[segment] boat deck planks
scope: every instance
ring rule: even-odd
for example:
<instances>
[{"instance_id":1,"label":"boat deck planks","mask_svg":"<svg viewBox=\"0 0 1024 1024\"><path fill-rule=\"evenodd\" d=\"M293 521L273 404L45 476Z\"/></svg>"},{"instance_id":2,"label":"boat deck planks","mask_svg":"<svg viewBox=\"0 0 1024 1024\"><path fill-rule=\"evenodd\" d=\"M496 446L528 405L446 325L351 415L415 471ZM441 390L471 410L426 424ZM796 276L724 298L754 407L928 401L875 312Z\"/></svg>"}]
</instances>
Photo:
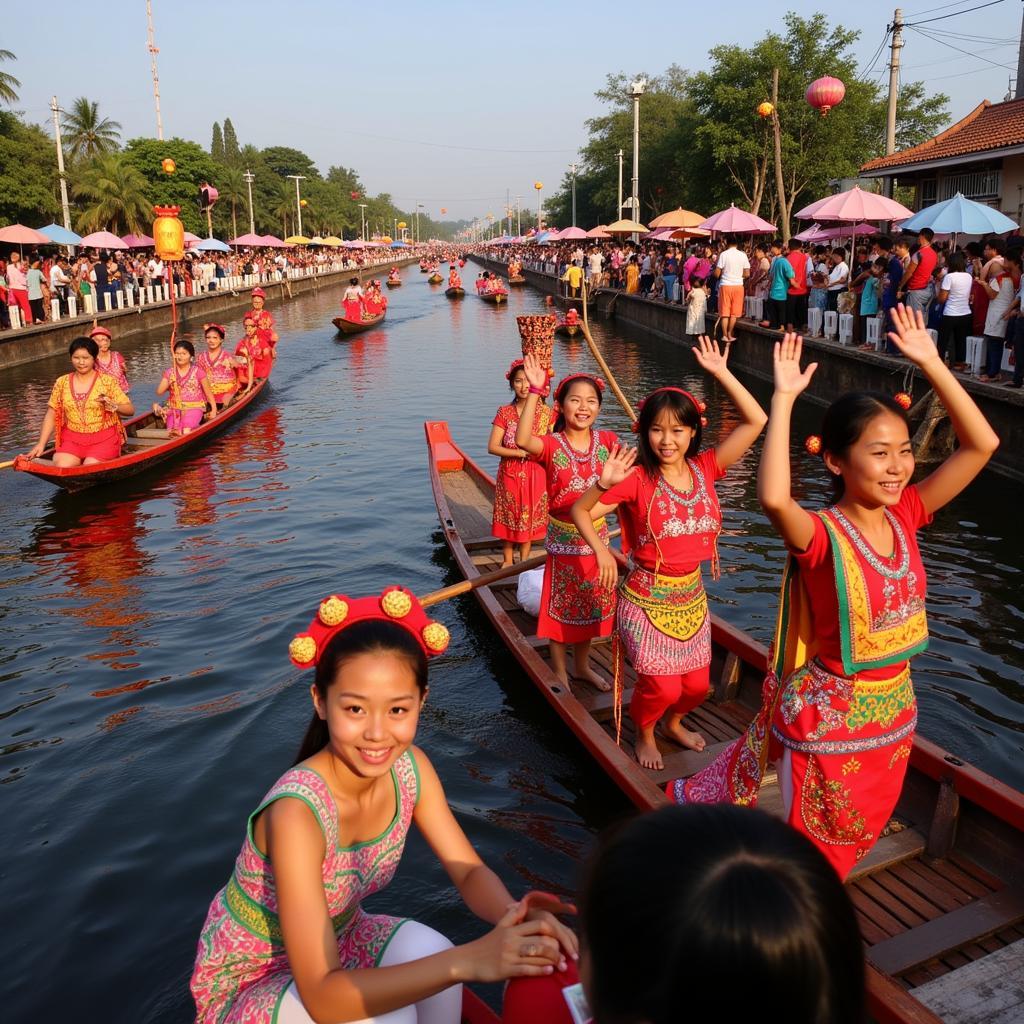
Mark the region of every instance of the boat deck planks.
<instances>
[{"instance_id":1,"label":"boat deck planks","mask_svg":"<svg viewBox=\"0 0 1024 1024\"><path fill-rule=\"evenodd\" d=\"M917 737L904 790L890 826L849 877L847 884L869 958L868 991L874 1014L905 1024L934 1024L940 1019L913 997L914 989L970 967L1024 939L1024 797ZM665 769L651 773L639 767L629 754L634 728L627 712L622 715L622 749L615 742L614 704L611 695L576 680L567 694L551 673L547 641L535 637L536 621L517 604L515 579L475 590L478 600L528 675L610 777L642 809L666 804L665 782L694 773L744 731L758 705L765 662L764 648L714 617L710 699L689 715L685 724L703 733L709 746L702 753L685 750L658 733ZM501 563L501 542L490 538L493 480L449 440L446 424L427 424L429 444L445 442L463 461L462 469L440 471L432 454L431 478L441 523L453 555L467 579L497 569ZM944 832L934 827L943 812L942 785L952 778L958 787L951 849L942 856L928 856L929 838ZM775 772L769 773L762 788L758 806L779 816L786 816ZM610 683L614 674L612 643L603 640L593 645L592 665ZM624 708L628 705L636 675L627 662L622 669Z\"/></svg>"}]
</instances>

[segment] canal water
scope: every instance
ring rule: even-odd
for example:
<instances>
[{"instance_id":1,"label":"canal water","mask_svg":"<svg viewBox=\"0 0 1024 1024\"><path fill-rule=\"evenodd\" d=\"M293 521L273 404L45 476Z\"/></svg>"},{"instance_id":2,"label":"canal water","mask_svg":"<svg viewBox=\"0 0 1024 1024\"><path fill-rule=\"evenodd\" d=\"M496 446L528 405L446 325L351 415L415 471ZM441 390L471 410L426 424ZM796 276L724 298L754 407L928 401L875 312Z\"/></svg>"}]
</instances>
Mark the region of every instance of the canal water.
<instances>
[{"instance_id":1,"label":"canal water","mask_svg":"<svg viewBox=\"0 0 1024 1024\"><path fill-rule=\"evenodd\" d=\"M0 479L0 927L6 939L0 998L6 1019L186 1022L194 1013L186 985L207 903L229 875L251 808L292 761L310 712L307 681L288 664L286 646L329 592L366 593L400 581L422 594L458 579L437 524L426 468L423 420L448 419L455 439L488 466L486 442L495 408L509 397L503 373L520 348L514 315L544 308L537 292L515 291L507 308L487 306L472 296L452 304L413 267L392 298L386 327L345 340L334 333L341 289L326 289L274 309L282 340L270 390L248 416L198 456L115 486L70 496L9 470ZM474 843L515 894L532 887L570 893L596 833L629 810L507 655L470 596L437 608L454 641L435 666L419 740L436 764L453 808ZM923 734L1017 788L1024 788L1024 592L1023 487L987 476L937 518L922 542L929 575L930 652L914 660ZM722 580L709 586L715 611L763 641L771 634L782 549L755 502L755 452L718 486L726 518ZM595 331L626 392L635 398L658 383L680 382L708 399L711 437L729 426L731 414L685 348L599 325ZM374 899L375 909L418 917L459 941L481 934L420 839L412 838L395 884ZM54 379L68 364L59 358L6 371L0 382L0 458L31 447ZM164 333L124 342L136 407L145 407L167 358ZM794 476L808 505L825 503L826 483L819 463L803 454L798 439L817 428L818 409L799 409ZM556 372L593 366L582 342L557 340ZM609 400L602 424L626 433L626 418ZM750 382L765 403L767 385Z\"/></svg>"}]
</instances>

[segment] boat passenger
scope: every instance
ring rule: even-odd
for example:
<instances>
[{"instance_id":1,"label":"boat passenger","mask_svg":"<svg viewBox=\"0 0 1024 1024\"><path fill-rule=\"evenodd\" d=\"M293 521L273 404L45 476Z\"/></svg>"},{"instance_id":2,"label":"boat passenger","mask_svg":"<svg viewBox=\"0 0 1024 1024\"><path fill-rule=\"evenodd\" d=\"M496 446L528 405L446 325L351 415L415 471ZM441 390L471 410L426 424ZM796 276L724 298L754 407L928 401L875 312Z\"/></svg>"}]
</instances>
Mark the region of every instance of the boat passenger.
<instances>
[{"instance_id":1,"label":"boat passenger","mask_svg":"<svg viewBox=\"0 0 1024 1024\"><path fill-rule=\"evenodd\" d=\"M201 934L191 985L199 1024L234 1020L260 1024L309 1024L314 1021L353 1021L401 1024L459 1024L462 982L499 982L515 976L551 974L576 958L576 937L530 895L516 903L496 874L481 861L452 813L436 771L425 753L413 744L428 685L428 660L446 650L449 639L446 627L430 620L415 597L403 587L388 587L382 595L352 599L334 594L323 601L313 622L288 647L293 665L316 670L310 689L313 716L293 767L275 782L249 818L242 847L227 885L213 899ZM411 825L415 823L470 909L493 929L482 937L455 947L442 935L417 921L366 911L360 902L392 881Z\"/></svg>"},{"instance_id":2,"label":"boat passenger","mask_svg":"<svg viewBox=\"0 0 1024 1024\"><path fill-rule=\"evenodd\" d=\"M714 484L750 449L768 421L762 407L727 367L727 352L705 335L693 350L699 364L721 386L739 415L739 423L713 447L702 448L705 405L679 386L658 388L640 402L636 449L624 449L606 462L599 480L574 504L572 518L579 532L597 553L597 576L604 587L615 587L619 566L610 551L598 542L591 518L606 516L618 506L624 553L632 553L634 567L620 588L616 614L618 640L638 675L629 711L636 727L635 757L643 767L660 771L664 764L654 736L659 720L666 736L685 747L700 752L707 742L700 733L684 727L681 720L705 700L710 688L711 621L701 575L701 562L710 560L713 578L719 578L718 541L723 519Z\"/></svg>"},{"instance_id":3,"label":"boat passenger","mask_svg":"<svg viewBox=\"0 0 1024 1024\"><path fill-rule=\"evenodd\" d=\"M207 349L197 357L197 365L207 376L218 409L227 408L237 395L239 385L236 370L236 361L222 346L227 331L223 325L215 323L205 323L204 328L204 337Z\"/></svg>"},{"instance_id":4,"label":"boat passenger","mask_svg":"<svg viewBox=\"0 0 1024 1024\"><path fill-rule=\"evenodd\" d=\"M450 266L449 270L448 283L448 288L463 288L462 280L455 263L453 262Z\"/></svg>"},{"instance_id":5,"label":"boat passenger","mask_svg":"<svg viewBox=\"0 0 1024 1024\"><path fill-rule=\"evenodd\" d=\"M254 371L257 365L263 366L265 362L261 355L263 348L258 338L256 321L249 316L243 321L245 335L237 344L234 354L236 373L240 390L254 384L258 375Z\"/></svg>"},{"instance_id":6,"label":"boat passenger","mask_svg":"<svg viewBox=\"0 0 1024 1024\"><path fill-rule=\"evenodd\" d=\"M257 335L263 348L269 351L269 359L272 361L277 359L276 345L280 339L274 327L274 321L271 313L265 309L265 291L259 287L255 287L252 292L252 309L245 314L254 318L257 325ZM270 370L268 365L267 372L262 376L269 376Z\"/></svg>"},{"instance_id":7,"label":"boat passenger","mask_svg":"<svg viewBox=\"0 0 1024 1024\"><path fill-rule=\"evenodd\" d=\"M217 411L217 403L206 372L194 363L195 354L194 347L188 340L180 339L175 342L173 353L174 365L164 372L155 392L159 396L171 392L166 407L154 402L152 411L167 423L169 436L187 435L200 425L204 417L213 418Z\"/></svg>"},{"instance_id":8,"label":"boat passenger","mask_svg":"<svg viewBox=\"0 0 1024 1024\"><path fill-rule=\"evenodd\" d=\"M494 418L487 451L501 459L496 477L492 524L492 534L503 541L503 567L513 565L514 545L518 545L521 562L529 559L533 541L543 540L547 530L548 508L545 473L541 466L528 458L528 452L515 443L519 421L529 396L529 385L523 365L523 359L516 359L505 374L515 398L511 404L500 406ZM538 439L550 433L552 420L551 410L542 399L535 406L533 433Z\"/></svg>"},{"instance_id":9,"label":"boat passenger","mask_svg":"<svg viewBox=\"0 0 1024 1024\"><path fill-rule=\"evenodd\" d=\"M503 279L497 273L490 275L486 291L499 294L507 294L507 289Z\"/></svg>"},{"instance_id":10,"label":"boat passenger","mask_svg":"<svg viewBox=\"0 0 1024 1024\"><path fill-rule=\"evenodd\" d=\"M579 326L579 314L575 307L571 307L566 313L564 322L566 326Z\"/></svg>"},{"instance_id":11,"label":"boat passenger","mask_svg":"<svg viewBox=\"0 0 1024 1024\"><path fill-rule=\"evenodd\" d=\"M489 284L490 274L488 271L484 271L478 275L475 285L478 294L482 294L489 290Z\"/></svg>"},{"instance_id":12,"label":"boat passenger","mask_svg":"<svg viewBox=\"0 0 1024 1024\"><path fill-rule=\"evenodd\" d=\"M124 393L129 393L130 387L126 374L126 364L122 354L111 349L111 332L104 326L95 326L90 332L89 337L96 341L98 348L98 355L96 361L96 368L101 372L112 376L118 383Z\"/></svg>"},{"instance_id":13,"label":"boat passenger","mask_svg":"<svg viewBox=\"0 0 1024 1024\"><path fill-rule=\"evenodd\" d=\"M358 277L352 277L342 296L343 315L345 319L355 322L361 322L365 306L365 296L363 290L360 286Z\"/></svg>"},{"instance_id":14,"label":"boat passenger","mask_svg":"<svg viewBox=\"0 0 1024 1024\"><path fill-rule=\"evenodd\" d=\"M389 281L396 281L400 280L399 268L396 266L392 266L389 272L389 276L388 277Z\"/></svg>"},{"instance_id":15,"label":"boat passenger","mask_svg":"<svg viewBox=\"0 0 1024 1024\"><path fill-rule=\"evenodd\" d=\"M39 458L45 450L51 434L55 437L54 466L64 468L93 464L119 458L125 434L119 417L134 415L134 406L114 377L97 370L95 365L99 350L95 339L80 337L70 343L69 350L73 371L58 378L53 387L37 444L25 456L30 459Z\"/></svg>"},{"instance_id":16,"label":"boat passenger","mask_svg":"<svg viewBox=\"0 0 1024 1024\"><path fill-rule=\"evenodd\" d=\"M910 482L915 464L905 407L886 394L854 391L839 397L825 413L822 437L814 440L832 480L834 504L812 515L795 501L790 482L790 427L793 405L811 381L817 363L800 370L802 338L790 333L774 346L774 393L758 478L758 499L789 549L772 662L764 687L762 707L746 733L696 777L669 783L668 794L680 802L730 801L754 805L768 758L779 761L779 783L789 824L811 837L843 878L869 852L886 827L901 791L917 723L916 701L910 674L910 658L927 647L926 577L915 534L980 473L1000 441L969 395L939 357L920 312L896 306L891 341L920 370L950 416L960 446L942 465L915 485Z\"/></svg>"},{"instance_id":17,"label":"boat passenger","mask_svg":"<svg viewBox=\"0 0 1024 1024\"><path fill-rule=\"evenodd\" d=\"M243 325L248 343L248 351L252 361L253 373L257 380L269 377L273 367L273 349L266 341L259 326L259 317L250 311L243 319ZM236 348L236 355L239 354Z\"/></svg>"},{"instance_id":18,"label":"boat passenger","mask_svg":"<svg viewBox=\"0 0 1024 1024\"><path fill-rule=\"evenodd\" d=\"M527 398L519 420L515 441L545 468L549 503L549 522L546 541L547 552L537 636L550 640L551 664L556 675L567 687L566 647L574 645L575 676L606 692L610 685L588 665L592 640L612 634L615 606L615 590L594 582L597 565L594 549L584 540L570 518L573 503L597 481L606 461L618 451L618 437L614 432L594 429L605 385L600 378L584 373L569 374L559 384L555 393L555 432L538 438L533 432L538 400L547 393L548 373L536 353L525 356L524 367L529 385ZM601 543L607 545L609 536L605 518L594 523Z\"/></svg>"},{"instance_id":19,"label":"boat passenger","mask_svg":"<svg viewBox=\"0 0 1024 1024\"><path fill-rule=\"evenodd\" d=\"M376 280L371 280L364 297L365 313L366 317L374 317L382 314L386 312L387 300L383 294L380 287L380 282Z\"/></svg>"}]
</instances>

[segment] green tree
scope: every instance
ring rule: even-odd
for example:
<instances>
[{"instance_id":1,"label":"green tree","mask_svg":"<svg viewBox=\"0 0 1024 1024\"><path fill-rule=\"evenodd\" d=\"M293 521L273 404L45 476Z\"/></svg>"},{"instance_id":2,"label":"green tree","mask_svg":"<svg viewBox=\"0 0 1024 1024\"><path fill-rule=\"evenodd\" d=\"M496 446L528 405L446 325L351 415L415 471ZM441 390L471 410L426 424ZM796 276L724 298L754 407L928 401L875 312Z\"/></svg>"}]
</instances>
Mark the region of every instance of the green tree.
<instances>
[{"instance_id":1,"label":"green tree","mask_svg":"<svg viewBox=\"0 0 1024 1024\"><path fill-rule=\"evenodd\" d=\"M231 238L238 237L237 214L238 206L246 207L247 203L247 188L241 172L238 168L230 167L219 168L214 182L219 191L219 201L222 210L230 209L231 233ZM222 214L225 220L227 214Z\"/></svg>"},{"instance_id":2,"label":"green tree","mask_svg":"<svg viewBox=\"0 0 1024 1024\"><path fill-rule=\"evenodd\" d=\"M56 198L58 185L55 155L52 139L39 127L25 122L13 112L0 110L0 222L45 223L57 213L59 206Z\"/></svg>"},{"instance_id":3,"label":"green tree","mask_svg":"<svg viewBox=\"0 0 1024 1024\"><path fill-rule=\"evenodd\" d=\"M230 118L225 118L223 129L223 139L224 151L223 162L229 166L234 167L238 167L240 163L240 149L236 133Z\"/></svg>"},{"instance_id":4,"label":"green tree","mask_svg":"<svg viewBox=\"0 0 1024 1024\"><path fill-rule=\"evenodd\" d=\"M263 161L268 169L282 178L293 174L304 175L309 178L319 178L320 174L311 158L301 151L290 147L278 146L264 148L261 153Z\"/></svg>"},{"instance_id":5,"label":"green tree","mask_svg":"<svg viewBox=\"0 0 1024 1024\"><path fill-rule=\"evenodd\" d=\"M18 101L19 97L17 89L21 84L17 78L6 72L0 72L0 100L12 104ZM0 51L0 63L17 59L14 53L5 49Z\"/></svg>"},{"instance_id":6,"label":"green tree","mask_svg":"<svg viewBox=\"0 0 1024 1024\"><path fill-rule=\"evenodd\" d=\"M295 203L294 192L291 186L291 182L281 181L279 187L276 203L272 211L272 215L280 224L282 239L290 236L289 226L295 213Z\"/></svg>"},{"instance_id":7,"label":"green tree","mask_svg":"<svg viewBox=\"0 0 1024 1024\"><path fill-rule=\"evenodd\" d=\"M142 233L149 225L151 204L147 196L147 182L144 176L132 163L126 153L101 153L81 168L71 190L80 204L77 219L77 226L83 231L109 230L117 234Z\"/></svg>"},{"instance_id":8,"label":"green tree","mask_svg":"<svg viewBox=\"0 0 1024 1024\"><path fill-rule=\"evenodd\" d=\"M212 137L210 153L212 158L216 163L221 164L225 163L225 149L223 133L219 122L214 122L212 130Z\"/></svg>"},{"instance_id":9,"label":"green tree","mask_svg":"<svg viewBox=\"0 0 1024 1024\"><path fill-rule=\"evenodd\" d=\"M108 118L100 118L98 103L90 101L85 97L78 97L64 116L62 126L64 145L73 158L89 160L98 155L115 151L119 146L121 124Z\"/></svg>"}]
</instances>

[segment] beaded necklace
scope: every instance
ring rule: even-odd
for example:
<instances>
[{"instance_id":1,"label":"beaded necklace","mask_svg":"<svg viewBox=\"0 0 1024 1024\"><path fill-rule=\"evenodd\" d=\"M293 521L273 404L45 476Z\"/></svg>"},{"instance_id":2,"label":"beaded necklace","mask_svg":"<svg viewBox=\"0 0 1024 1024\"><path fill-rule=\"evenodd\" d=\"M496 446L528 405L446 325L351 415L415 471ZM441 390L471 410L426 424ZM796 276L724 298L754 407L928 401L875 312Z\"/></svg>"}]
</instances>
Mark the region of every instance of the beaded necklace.
<instances>
[{"instance_id":1,"label":"beaded necklace","mask_svg":"<svg viewBox=\"0 0 1024 1024\"><path fill-rule=\"evenodd\" d=\"M580 452L569 444L563 433L556 434L555 437L572 471L572 478L564 489L570 492L582 494L587 490L600 475L598 433L592 429L590 446L586 452ZM588 471L585 478L580 473L580 468L587 464Z\"/></svg>"}]
</instances>

